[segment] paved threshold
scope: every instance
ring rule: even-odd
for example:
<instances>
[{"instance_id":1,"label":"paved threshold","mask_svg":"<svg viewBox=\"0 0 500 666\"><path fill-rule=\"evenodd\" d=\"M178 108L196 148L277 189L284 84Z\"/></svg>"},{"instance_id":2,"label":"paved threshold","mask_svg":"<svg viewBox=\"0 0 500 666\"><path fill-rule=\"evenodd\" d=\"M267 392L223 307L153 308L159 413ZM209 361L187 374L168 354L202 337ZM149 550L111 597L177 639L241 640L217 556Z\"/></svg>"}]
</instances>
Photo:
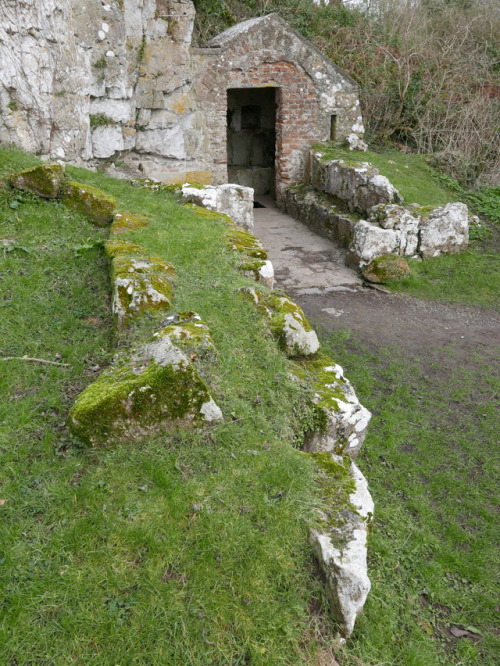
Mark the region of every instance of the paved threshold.
<instances>
[{"instance_id":1,"label":"paved threshold","mask_svg":"<svg viewBox=\"0 0 500 666\"><path fill-rule=\"evenodd\" d=\"M346 250L338 247L330 241L315 234L302 223L278 210L272 197L259 196L257 201L265 207L254 209L254 233L262 242L274 267L277 287L300 294L323 294L339 291L354 291L362 287L362 282L357 273L344 265Z\"/></svg>"}]
</instances>

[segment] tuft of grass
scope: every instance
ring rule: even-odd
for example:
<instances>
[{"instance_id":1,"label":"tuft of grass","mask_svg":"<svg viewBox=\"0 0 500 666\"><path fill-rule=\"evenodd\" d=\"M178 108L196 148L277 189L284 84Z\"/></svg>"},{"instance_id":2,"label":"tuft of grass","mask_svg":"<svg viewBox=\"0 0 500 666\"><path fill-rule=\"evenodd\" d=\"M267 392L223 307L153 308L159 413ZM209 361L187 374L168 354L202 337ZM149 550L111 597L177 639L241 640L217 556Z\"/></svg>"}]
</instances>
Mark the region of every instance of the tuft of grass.
<instances>
[{"instance_id":1,"label":"tuft of grass","mask_svg":"<svg viewBox=\"0 0 500 666\"><path fill-rule=\"evenodd\" d=\"M0 192L2 235L17 247L0 255L3 296L0 330L1 355L60 359L71 367L43 366L19 361L2 363L0 417L1 512L0 663L100 664L149 663L180 665L231 664L312 664L324 643L308 608L325 606L319 581L313 577L306 529L318 500L314 462L292 447L295 428L290 417L301 391L289 378L287 362L270 335L263 334L256 310L234 290L249 282L235 270L236 260L225 244L226 225L215 216L201 216L177 204L171 192L153 192L80 169L68 168L69 176L116 195L122 208L149 216L150 226L128 234L127 240L144 244L152 253L172 262L176 268L175 311L196 310L209 325L220 357L199 361L199 366L225 416L225 422L199 431L155 436L141 443L88 450L69 434L64 421L75 397L110 361L115 347L110 309L108 268L102 245L103 231L58 203L5 189ZM0 177L37 163L15 151L1 150ZM120 344L141 342L155 322L145 319L120 339ZM323 636L333 636L333 624L322 620Z\"/></svg>"},{"instance_id":2,"label":"tuft of grass","mask_svg":"<svg viewBox=\"0 0 500 666\"><path fill-rule=\"evenodd\" d=\"M405 153L395 150L387 150L383 152L376 152L372 150L365 152L351 151L336 144L321 144L314 147L324 153L324 160L340 159L349 163L356 164L363 162L369 162L396 187L404 199L405 204L416 203L424 206L431 205L437 206L456 201L457 197L446 185L441 182L437 172L426 163L426 156L419 154Z\"/></svg>"},{"instance_id":3,"label":"tuft of grass","mask_svg":"<svg viewBox=\"0 0 500 666\"><path fill-rule=\"evenodd\" d=\"M498 532L499 456L496 448L498 407L493 400L500 386L491 356L478 351L464 370L456 360L452 343L435 351L433 360L409 355L400 348L368 349L351 330L321 335L325 350L333 354L345 368L362 401L374 414L360 460L376 504L376 515L370 538L369 563L372 591L347 648L349 654L342 663L395 664L437 666L443 664L492 666L497 663L500 644L496 628L498 595L498 561L495 543ZM452 628L468 630L472 634L465 638L453 637Z\"/></svg>"}]
</instances>

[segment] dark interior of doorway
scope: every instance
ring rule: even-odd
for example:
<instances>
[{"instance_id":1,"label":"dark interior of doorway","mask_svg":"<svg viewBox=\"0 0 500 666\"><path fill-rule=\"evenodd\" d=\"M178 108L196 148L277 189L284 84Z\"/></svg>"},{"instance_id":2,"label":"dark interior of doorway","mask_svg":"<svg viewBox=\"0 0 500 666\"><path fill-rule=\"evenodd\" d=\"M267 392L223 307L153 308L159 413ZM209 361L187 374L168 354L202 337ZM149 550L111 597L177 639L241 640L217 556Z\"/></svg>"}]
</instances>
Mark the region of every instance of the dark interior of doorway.
<instances>
[{"instance_id":1,"label":"dark interior of doorway","mask_svg":"<svg viewBox=\"0 0 500 666\"><path fill-rule=\"evenodd\" d=\"M276 118L276 88L266 87L264 88L250 88L228 89L227 96L227 133L228 181L255 188L255 195L269 194L274 196L275 188Z\"/></svg>"}]
</instances>

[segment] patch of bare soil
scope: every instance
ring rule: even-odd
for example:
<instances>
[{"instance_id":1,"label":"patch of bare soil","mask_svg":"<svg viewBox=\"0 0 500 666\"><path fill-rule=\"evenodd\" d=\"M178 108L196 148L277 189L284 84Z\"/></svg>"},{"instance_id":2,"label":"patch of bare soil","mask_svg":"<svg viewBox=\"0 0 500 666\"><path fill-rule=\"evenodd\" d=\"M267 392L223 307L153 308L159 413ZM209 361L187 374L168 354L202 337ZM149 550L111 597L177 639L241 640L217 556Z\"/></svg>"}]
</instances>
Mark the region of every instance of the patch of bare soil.
<instances>
[{"instance_id":1,"label":"patch of bare soil","mask_svg":"<svg viewBox=\"0 0 500 666\"><path fill-rule=\"evenodd\" d=\"M466 368L474 364L479 356L494 363L498 361L500 345L500 314L493 310L424 300L400 294L387 294L367 289L355 291L339 291L327 293L301 295L292 292L291 296L302 306L313 325L331 332L343 329L350 329L358 340L367 348L374 351L392 346L396 346L413 357L419 357L428 371L436 371L440 365Z\"/></svg>"}]
</instances>

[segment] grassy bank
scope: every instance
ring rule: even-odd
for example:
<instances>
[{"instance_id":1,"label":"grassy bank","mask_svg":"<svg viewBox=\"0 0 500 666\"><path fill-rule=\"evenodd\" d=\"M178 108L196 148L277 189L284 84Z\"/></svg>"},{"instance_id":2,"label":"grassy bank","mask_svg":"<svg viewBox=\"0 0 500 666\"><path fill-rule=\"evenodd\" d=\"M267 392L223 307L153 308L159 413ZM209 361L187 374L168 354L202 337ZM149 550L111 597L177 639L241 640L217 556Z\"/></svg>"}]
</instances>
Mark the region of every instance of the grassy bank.
<instances>
[{"instance_id":1,"label":"grassy bank","mask_svg":"<svg viewBox=\"0 0 500 666\"><path fill-rule=\"evenodd\" d=\"M500 645L496 628L498 593L498 564L496 547L498 494L497 406L499 379L491 356L477 351L465 370L455 361L452 343L434 350L433 358L412 357L400 348L372 349L354 331L344 330L333 334L324 333L323 342L344 367L362 401L374 414L366 442L359 460L367 475L376 504L376 518L370 541L370 574L373 588L348 648L350 657L344 657L345 664L384 664L411 666L458 664L471 666L496 664Z\"/></svg>"},{"instance_id":2,"label":"grassy bank","mask_svg":"<svg viewBox=\"0 0 500 666\"><path fill-rule=\"evenodd\" d=\"M290 416L301 392L288 378L286 361L271 337L263 334L254 308L233 292L248 281L235 271L235 260L223 241L224 224L178 206L168 192L154 193L80 169L68 169L71 176L117 195L121 208L149 215L152 223L133 238L173 263L177 271L174 309L197 311L210 326L220 357L200 367L226 417L223 424L199 432L157 436L144 442L88 451L70 436L65 424L67 412L77 394L110 362L114 347L108 288L109 276L102 246L103 232L59 204L3 189L0 194L3 246L0 269L2 281L1 356L35 357L69 365L60 366L17 360L1 362L1 531L0 662L7 664L263 664L312 664L333 633L329 626L320 640L317 625L309 610L322 607L321 584L313 577L306 527L316 495L313 464L293 447L294 424ZM32 158L11 151L0 151L0 178L36 162Z\"/></svg>"}]
</instances>

